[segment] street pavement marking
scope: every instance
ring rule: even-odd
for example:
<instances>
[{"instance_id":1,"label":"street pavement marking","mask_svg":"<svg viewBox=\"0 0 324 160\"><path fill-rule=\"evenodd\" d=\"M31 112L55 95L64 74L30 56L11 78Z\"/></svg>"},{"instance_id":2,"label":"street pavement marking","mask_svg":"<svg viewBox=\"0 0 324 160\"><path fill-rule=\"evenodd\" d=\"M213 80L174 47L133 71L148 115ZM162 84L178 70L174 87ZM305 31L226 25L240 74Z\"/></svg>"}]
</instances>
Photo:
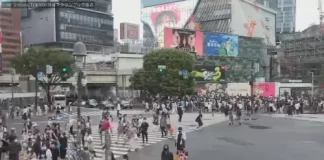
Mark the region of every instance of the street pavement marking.
<instances>
[{"instance_id":1,"label":"street pavement marking","mask_svg":"<svg viewBox=\"0 0 324 160\"><path fill-rule=\"evenodd\" d=\"M178 127L182 127L184 132L188 133L189 132L196 131L197 125L195 119L198 114L191 114L186 116L186 113L182 122L178 122L177 115L171 115L171 123L175 130L172 136L168 132L168 136L164 138L161 137L161 133L158 126L153 127L152 120L154 119L151 117L147 118L147 122L148 122L150 126L148 130L148 143L143 144L141 136L137 138L138 146L138 150L140 150L147 146L148 146L164 141L168 139L175 139L176 134ZM111 142L111 151L113 152L116 159L120 157L133 151L129 151L129 142L124 143L124 138L121 136L117 144L117 134L118 122L115 121L112 123L113 127L113 132L111 135L112 144ZM103 136L103 142L101 145L100 136L98 130L98 126L96 125L92 127L92 131L93 143L94 149L96 153L97 158L96 156L95 160L103 160L105 152L102 148L104 145L104 133ZM210 115L204 115L203 123L205 127L221 122L227 120L224 116L215 114L215 118ZM206 119L205 116L210 117Z\"/></svg>"},{"instance_id":2,"label":"street pavement marking","mask_svg":"<svg viewBox=\"0 0 324 160\"><path fill-rule=\"evenodd\" d=\"M138 114L148 114L143 110L121 110L120 113L123 114L131 115ZM103 112L103 110L97 110L97 111L81 112L81 116L101 116ZM117 115L117 111L115 109L114 111L110 111L111 114L113 115ZM77 116L77 113L73 112L75 113L72 113L72 116Z\"/></svg>"}]
</instances>

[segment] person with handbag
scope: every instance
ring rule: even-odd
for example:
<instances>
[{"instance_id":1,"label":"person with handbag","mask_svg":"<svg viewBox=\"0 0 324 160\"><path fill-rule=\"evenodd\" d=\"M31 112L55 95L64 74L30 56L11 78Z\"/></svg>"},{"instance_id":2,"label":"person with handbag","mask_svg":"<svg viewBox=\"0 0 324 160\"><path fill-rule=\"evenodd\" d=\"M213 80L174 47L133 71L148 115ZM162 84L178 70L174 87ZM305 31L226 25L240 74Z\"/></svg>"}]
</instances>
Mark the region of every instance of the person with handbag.
<instances>
[{"instance_id":1,"label":"person with handbag","mask_svg":"<svg viewBox=\"0 0 324 160\"><path fill-rule=\"evenodd\" d=\"M177 148L177 152L182 151L185 149L185 145L186 135L184 131L183 133L182 127L179 127L178 130L178 132L175 138L176 138L175 141L175 145Z\"/></svg>"}]
</instances>

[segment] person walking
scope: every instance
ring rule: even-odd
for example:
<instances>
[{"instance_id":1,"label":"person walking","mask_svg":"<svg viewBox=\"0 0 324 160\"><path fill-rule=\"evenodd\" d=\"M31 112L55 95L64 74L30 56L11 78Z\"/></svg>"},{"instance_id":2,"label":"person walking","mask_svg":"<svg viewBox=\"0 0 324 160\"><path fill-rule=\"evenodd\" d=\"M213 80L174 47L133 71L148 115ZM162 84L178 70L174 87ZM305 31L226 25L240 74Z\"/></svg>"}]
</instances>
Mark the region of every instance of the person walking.
<instances>
[{"instance_id":1,"label":"person walking","mask_svg":"<svg viewBox=\"0 0 324 160\"><path fill-rule=\"evenodd\" d=\"M169 151L169 146L166 144L165 144L162 151L161 156L161 160L173 160L173 153Z\"/></svg>"},{"instance_id":2,"label":"person walking","mask_svg":"<svg viewBox=\"0 0 324 160\"><path fill-rule=\"evenodd\" d=\"M162 138L167 137L167 118L166 113L163 112L160 120L160 124L161 136Z\"/></svg>"},{"instance_id":3,"label":"person walking","mask_svg":"<svg viewBox=\"0 0 324 160\"><path fill-rule=\"evenodd\" d=\"M140 131L142 136L142 140L144 146L146 141L147 144L148 142L148 131L149 125L146 121L146 117L144 117L143 120L142 124L141 122Z\"/></svg>"}]
</instances>

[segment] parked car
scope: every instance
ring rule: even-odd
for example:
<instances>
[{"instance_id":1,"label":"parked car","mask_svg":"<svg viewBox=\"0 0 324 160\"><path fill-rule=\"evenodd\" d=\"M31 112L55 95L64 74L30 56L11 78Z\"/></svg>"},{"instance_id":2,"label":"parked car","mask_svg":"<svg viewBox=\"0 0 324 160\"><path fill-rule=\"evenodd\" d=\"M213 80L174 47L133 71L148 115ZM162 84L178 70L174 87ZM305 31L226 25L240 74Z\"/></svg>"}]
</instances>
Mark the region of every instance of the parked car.
<instances>
[{"instance_id":1,"label":"parked car","mask_svg":"<svg viewBox=\"0 0 324 160\"><path fill-rule=\"evenodd\" d=\"M94 108L97 107L98 103L95 99L89 99L86 105L86 106L90 108Z\"/></svg>"},{"instance_id":2,"label":"parked car","mask_svg":"<svg viewBox=\"0 0 324 160\"><path fill-rule=\"evenodd\" d=\"M121 100L121 108L124 109L132 109L132 106L129 100Z\"/></svg>"},{"instance_id":3,"label":"parked car","mask_svg":"<svg viewBox=\"0 0 324 160\"><path fill-rule=\"evenodd\" d=\"M108 100L103 101L100 105L100 109L110 109L114 110L115 108L115 104L114 104L110 101Z\"/></svg>"}]
</instances>

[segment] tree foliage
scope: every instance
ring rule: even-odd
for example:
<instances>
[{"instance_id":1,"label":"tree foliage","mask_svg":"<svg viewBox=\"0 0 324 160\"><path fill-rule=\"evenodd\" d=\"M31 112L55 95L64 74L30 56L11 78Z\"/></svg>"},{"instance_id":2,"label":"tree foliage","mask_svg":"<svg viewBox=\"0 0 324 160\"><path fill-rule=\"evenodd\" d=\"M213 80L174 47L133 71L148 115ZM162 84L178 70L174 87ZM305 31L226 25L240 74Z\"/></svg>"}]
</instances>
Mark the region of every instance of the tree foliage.
<instances>
[{"instance_id":1,"label":"tree foliage","mask_svg":"<svg viewBox=\"0 0 324 160\"><path fill-rule=\"evenodd\" d=\"M138 70L134 72L134 75L130 79L131 83L135 89L143 90L148 92L153 95L160 94L164 96L178 96L186 94L192 94L194 91L194 78L190 76L185 79L179 75L179 71L184 70L192 71L194 62L194 56L187 52L179 50L173 49L158 49L160 50L155 50L144 56L143 69ZM158 65L164 65L167 67L162 72L158 72Z\"/></svg>"},{"instance_id":2,"label":"tree foliage","mask_svg":"<svg viewBox=\"0 0 324 160\"><path fill-rule=\"evenodd\" d=\"M42 47L30 47L27 52L14 58L12 62L12 65L16 72L22 75L31 75L36 78L37 72L42 72L46 75L46 65L53 65L53 72L50 78L43 78L43 80L39 80L39 83L41 86L47 93L48 99L50 94L50 87L55 85L61 82L62 78L69 78L73 76L74 72L73 70L75 61L73 56L69 53L59 49ZM61 71L63 68L67 68L66 72Z\"/></svg>"}]
</instances>

